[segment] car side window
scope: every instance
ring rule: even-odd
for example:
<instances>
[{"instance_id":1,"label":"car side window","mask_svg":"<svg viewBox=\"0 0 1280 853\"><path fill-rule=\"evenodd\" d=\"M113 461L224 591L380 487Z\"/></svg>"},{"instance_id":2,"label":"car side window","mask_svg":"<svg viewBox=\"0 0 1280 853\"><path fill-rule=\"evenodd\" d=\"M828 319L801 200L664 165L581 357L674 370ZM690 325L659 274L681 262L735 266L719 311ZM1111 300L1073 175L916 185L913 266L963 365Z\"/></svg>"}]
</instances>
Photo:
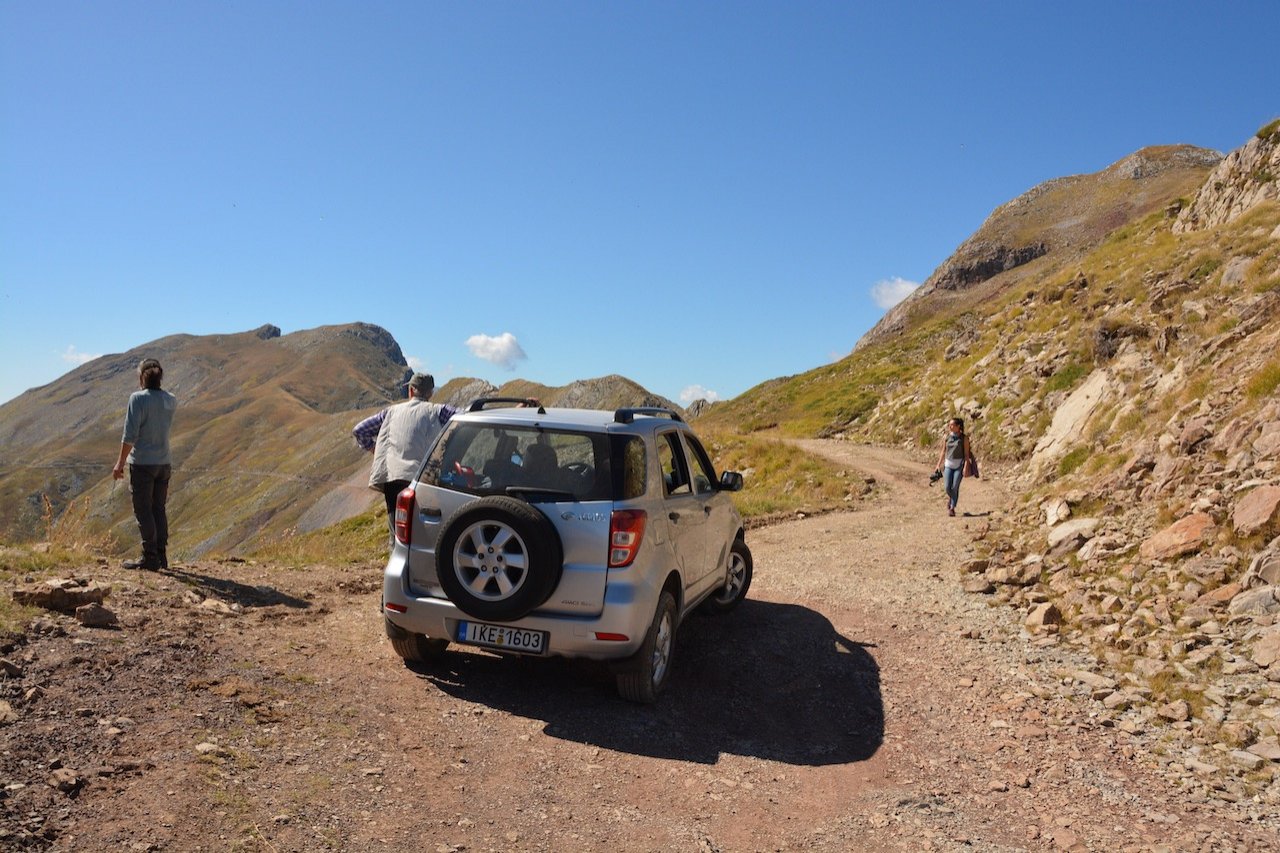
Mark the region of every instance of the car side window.
<instances>
[{"instance_id":1,"label":"car side window","mask_svg":"<svg viewBox=\"0 0 1280 853\"><path fill-rule=\"evenodd\" d=\"M677 432L671 431L659 435L657 442L658 458L665 492L668 496L685 495L692 493L682 446Z\"/></svg>"},{"instance_id":2,"label":"car side window","mask_svg":"<svg viewBox=\"0 0 1280 853\"><path fill-rule=\"evenodd\" d=\"M701 495L708 494L716 491L715 485L716 481L714 471L704 449L696 438L690 434L685 434L685 440L689 451L688 458L692 477L694 493Z\"/></svg>"},{"instance_id":3,"label":"car side window","mask_svg":"<svg viewBox=\"0 0 1280 853\"><path fill-rule=\"evenodd\" d=\"M620 496L623 500L643 497L646 490L646 456L644 443L639 437L631 436L625 440L621 456L622 460L621 469L622 479L620 491Z\"/></svg>"}]
</instances>

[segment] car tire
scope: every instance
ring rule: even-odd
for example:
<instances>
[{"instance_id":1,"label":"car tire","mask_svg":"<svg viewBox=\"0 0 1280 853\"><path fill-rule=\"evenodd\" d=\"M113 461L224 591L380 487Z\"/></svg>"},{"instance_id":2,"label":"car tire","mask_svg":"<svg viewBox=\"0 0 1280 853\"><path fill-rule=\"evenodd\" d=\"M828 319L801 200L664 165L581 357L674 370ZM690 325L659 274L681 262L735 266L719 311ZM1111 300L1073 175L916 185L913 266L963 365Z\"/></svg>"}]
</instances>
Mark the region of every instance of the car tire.
<instances>
[{"instance_id":1,"label":"car tire","mask_svg":"<svg viewBox=\"0 0 1280 853\"><path fill-rule=\"evenodd\" d=\"M449 641L439 638L431 638L424 635L407 631L384 619L386 634L395 652L406 662L428 663L442 660Z\"/></svg>"},{"instance_id":2,"label":"car tire","mask_svg":"<svg viewBox=\"0 0 1280 853\"><path fill-rule=\"evenodd\" d=\"M445 521L436 551L438 579L446 595L461 611L478 620L504 622L518 620L545 602L559 583L563 560L561 543L552 522L536 508L520 500L505 496L490 496L464 505Z\"/></svg>"},{"instance_id":3,"label":"car tire","mask_svg":"<svg viewBox=\"0 0 1280 853\"><path fill-rule=\"evenodd\" d=\"M728 560L728 571L725 584L707 599L704 606L711 613L726 613L737 607L745 598L750 587L753 574L753 562L751 552L743 540L736 538L730 549Z\"/></svg>"},{"instance_id":4,"label":"car tire","mask_svg":"<svg viewBox=\"0 0 1280 853\"><path fill-rule=\"evenodd\" d=\"M652 704L665 687L669 678L674 655L677 624L676 604L672 594L664 590L659 598L654 617L637 652L619 665L616 674L616 684L619 694L626 700L642 704Z\"/></svg>"}]
</instances>

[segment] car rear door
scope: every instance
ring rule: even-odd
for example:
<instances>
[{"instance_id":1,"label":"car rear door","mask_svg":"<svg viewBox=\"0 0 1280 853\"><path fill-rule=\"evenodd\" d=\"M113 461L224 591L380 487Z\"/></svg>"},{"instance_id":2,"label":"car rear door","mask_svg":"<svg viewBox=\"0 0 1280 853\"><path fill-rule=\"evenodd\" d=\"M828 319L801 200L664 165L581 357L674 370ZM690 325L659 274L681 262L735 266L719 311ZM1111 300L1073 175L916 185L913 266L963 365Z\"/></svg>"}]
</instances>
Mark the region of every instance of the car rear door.
<instances>
[{"instance_id":1,"label":"car rear door","mask_svg":"<svg viewBox=\"0 0 1280 853\"><path fill-rule=\"evenodd\" d=\"M709 456L697 438L690 432L683 432L692 479L693 491L701 503L706 519L703 529L704 537L704 548L710 586L717 586L724 581L728 565L729 551L739 528L739 517L733 505L731 495L718 489L718 482Z\"/></svg>"},{"instance_id":2,"label":"car rear door","mask_svg":"<svg viewBox=\"0 0 1280 853\"><path fill-rule=\"evenodd\" d=\"M695 492L695 485L680 430L671 429L658 432L656 443L663 490L663 508L669 535L684 582L687 601L700 596L713 580L708 564L707 535L709 516L704 498Z\"/></svg>"}]
</instances>

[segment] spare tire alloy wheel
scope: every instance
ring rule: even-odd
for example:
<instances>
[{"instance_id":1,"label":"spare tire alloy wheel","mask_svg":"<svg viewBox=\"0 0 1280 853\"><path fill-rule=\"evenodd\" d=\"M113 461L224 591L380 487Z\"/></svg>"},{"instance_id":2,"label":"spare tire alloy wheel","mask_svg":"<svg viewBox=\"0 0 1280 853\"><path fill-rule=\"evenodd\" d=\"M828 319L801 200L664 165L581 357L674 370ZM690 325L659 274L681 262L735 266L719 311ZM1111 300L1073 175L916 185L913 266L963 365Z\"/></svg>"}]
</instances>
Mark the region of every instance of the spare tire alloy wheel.
<instances>
[{"instance_id":1,"label":"spare tire alloy wheel","mask_svg":"<svg viewBox=\"0 0 1280 853\"><path fill-rule=\"evenodd\" d=\"M558 536L551 522L534 507L522 501L504 496L492 496L466 504L445 522L437 548L438 578L447 596L463 612L479 620L510 621L521 618L546 601L559 582L562 566L562 552Z\"/></svg>"}]
</instances>

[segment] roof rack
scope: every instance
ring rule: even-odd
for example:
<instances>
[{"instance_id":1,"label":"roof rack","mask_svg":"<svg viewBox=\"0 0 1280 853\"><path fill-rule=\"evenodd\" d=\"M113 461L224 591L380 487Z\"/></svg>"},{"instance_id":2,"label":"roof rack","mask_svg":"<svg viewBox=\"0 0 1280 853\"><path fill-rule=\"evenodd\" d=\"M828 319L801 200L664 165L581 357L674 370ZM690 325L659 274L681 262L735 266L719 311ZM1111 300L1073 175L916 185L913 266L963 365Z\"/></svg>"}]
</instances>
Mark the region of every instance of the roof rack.
<instances>
[{"instance_id":1,"label":"roof rack","mask_svg":"<svg viewBox=\"0 0 1280 853\"><path fill-rule=\"evenodd\" d=\"M515 404L520 407L529 408L537 406L538 414L546 414L545 408L535 398L501 397L489 397L475 399L467 408L468 412L482 411L490 404Z\"/></svg>"},{"instance_id":2,"label":"roof rack","mask_svg":"<svg viewBox=\"0 0 1280 853\"><path fill-rule=\"evenodd\" d=\"M615 410L614 417L616 423L629 424L633 422L636 415L641 415L659 417L666 416L677 422L683 422L683 418L673 410L659 407L623 407Z\"/></svg>"}]
</instances>

